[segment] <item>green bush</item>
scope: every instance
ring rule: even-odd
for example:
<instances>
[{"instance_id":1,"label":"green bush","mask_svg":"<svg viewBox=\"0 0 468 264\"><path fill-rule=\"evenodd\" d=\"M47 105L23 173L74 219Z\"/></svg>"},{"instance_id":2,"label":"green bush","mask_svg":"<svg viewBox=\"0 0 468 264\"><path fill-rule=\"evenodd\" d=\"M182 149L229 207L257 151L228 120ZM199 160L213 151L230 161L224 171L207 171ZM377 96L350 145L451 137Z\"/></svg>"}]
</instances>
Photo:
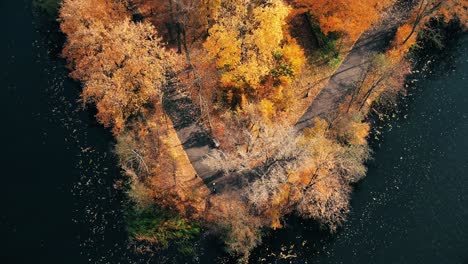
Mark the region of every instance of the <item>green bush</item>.
<instances>
[{"instance_id":1,"label":"green bush","mask_svg":"<svg viewBox=\"0 0 468 264\"><path fill-rule=\"evenodd\" d=\"M329 58L328 65L333 68L334 68L338 67L341 63L342 62L342 58L339 54L338 56L335 56L330 59Z\"/></svg>"},{"instance_id":2,"label":"green bush","mask_svg":"<svg viewBox=\"0 0 468 264\"><path fill-rule=\"evenodd\" d=\"M185 254L192 254L193 252L192 242L200 233L201 229L197 223L190 223L186 220L165 210L158 208L154 206L142 209L135 206L129 205L126 210L125 217L128 232L131 237L136 240L150 242L157 248L164 249L168 248L171 243L177 248L180 253Z\"/></svg>"}]
</instances>

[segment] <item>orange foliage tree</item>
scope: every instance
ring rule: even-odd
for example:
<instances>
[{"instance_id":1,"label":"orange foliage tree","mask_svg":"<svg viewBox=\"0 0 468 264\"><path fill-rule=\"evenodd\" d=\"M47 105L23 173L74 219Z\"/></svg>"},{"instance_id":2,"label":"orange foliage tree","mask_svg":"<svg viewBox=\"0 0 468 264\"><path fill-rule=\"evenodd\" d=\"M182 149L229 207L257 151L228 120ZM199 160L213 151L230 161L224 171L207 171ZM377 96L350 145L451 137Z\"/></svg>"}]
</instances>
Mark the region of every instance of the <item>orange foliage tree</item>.
<instances>
[{"instance_id":1,"label":"orange foliage tree","mask_svg":"<svg viewBox=\"0 0 468 264\"><path fill-rule=\"evenodd\" d=\"M328 226L332 233L346 219L346 215L349 209L349 195L351 191L350 183L356 182L365 176L367 169L363 163L370 157L367 142L363 139L367 136L368 124L362 124L351 132L351 138L356 140L346 142L345 144L337 142L335 136L328 129L329 125L324 119L316 119L314 128L304 130L305 139L308 143L309 153L309 159L302 169L294 175L302 185L300 197L296 204L298 212L305 217L314 218L324 225Z\"/></svg>"},{"instance_id":2,"label":"orange foliage tree","mask_svg":"<svg viewBox=\"0 0 468 264\"><path fill-rule=\"evenodd\" d=\"M253 212L264 217L274 229L281 227L280 218L295 209L303 216L313 218L328 226L333 231L344 220L348 207L348 196L351 189L349 184L359 180L366 174L366 169L363 163L369 156L369 151L365 140L342 144L337 141L333 134L328 131L329 124L324 120L316 118L314 128L304 130L304 135L299 135L292 132L288 132L287 128L276 127L272 128L279 133L269 137L279 142L288 142L281 144L267 143L268 149L263 149L265 154L263 165L259 166L254 162L255 171L259 174L257 179L244 189L246 200L251 204ZM365 127L356 130L354 138L364 137L360 130L366 131ZM223 164L230 163L233 157L229 157ZM266 127L261 133L268 132L270 128ZM248 164L253 162L244 162L241 164Z\"/></svg>"},{"instance_id":3,"label":"orange foliage tree","mask_svg":"<svg viewBox=\"0 0 468 264\"><path fill-rule=\"evenodd\" d=\"M426 28L427 22L432 18L436 18L444 20L446 22L456 19L460 22L461 26L466 28L468 25L468 0L420 0L416 6L410 19L399 28L388 52L389 58L395 62L400 61L408 52L413 45L416 44L417 38L416 33Z\"/></svg>"},{"instance_id":4,"label":"orange foliage tree","mask_svg":"<svg viewBox=\"0 0 468 264\"><path fill-rule=\"evenodd\" d=\"M414 33L418 31L418 27L425 26L426 22L432 17L440 17L446 21L458 18L462 25L466 26L468 22L468 0L420 0L418 5L411 19L410 23L412 24L407 36L405 38L401 43L404 44L412 37Z\"/></svg>"},{"instance_id":5,"label":"orange foliage tree","mask_svg":"<svg viewBox=\"0 0 468 264\"><path fill-rule=\"evenodd\" d=\"M300 7L306 9L316 17L323 33L327 34L331 32L338 32L347 34L351 39L355 39L363 32L370 27L373 23L377 21L382 10L396 1L394 0L364 0L360 1L350 0L295 0L294 2Z\"/></svg>"},{"instance_id":6,"label":"orange foliage tree","mask_svg":"<svg viewBox=\"0 0 468 264\"><path fill-rule=\"evenodd\" d=\"M208 28L214 23L214 19L221 4L221 0L133 0L128 2L131 8L136 9L145 19L145 21L151 21L157 27L158 31L169 44L177 44L177 49L178 53L185 51L188 59L190 59L189 51L191 45L197 42L197 40L203 40L206 36L208 32Z\"/></svg>"},{"instance_id":7,"label":"orange foliage tree","mask_svg":"<svg viewBox=\"0 0 468 264\"><path fill-rule=\"evenodd\" d=\"M160 44L154 27L146 23L133 23L124 11L124 7L112 1L102 0L97 1L81 0L68 0L63 3L60 13L61 29L67 36L67 41L63 50L63 56L67 59L72 70L70 76L83 82L84 89L82 95L83 103L95 103L98 111L96 118L107 127L112 127L115 134L121 132L125 125L128 118L137 115L145 104L156 100L161 88L166 83L164 75L171 65L171 57L168 53ZM83 15L82 19L76 18L76 13Z\"/></svg>"}]
</instances>

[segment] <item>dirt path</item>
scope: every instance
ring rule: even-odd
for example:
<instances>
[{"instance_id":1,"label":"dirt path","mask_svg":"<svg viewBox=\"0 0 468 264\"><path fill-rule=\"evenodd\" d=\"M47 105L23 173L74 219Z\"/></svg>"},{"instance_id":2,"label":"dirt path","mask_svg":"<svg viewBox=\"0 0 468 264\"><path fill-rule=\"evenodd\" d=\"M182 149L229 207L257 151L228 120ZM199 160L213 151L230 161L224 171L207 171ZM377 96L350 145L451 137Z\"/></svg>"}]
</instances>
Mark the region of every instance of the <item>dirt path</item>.
<instances>
[{"instance_id":1,"label":"dirt path","mask_svg":"<svg viewBox=\"0 0 468 264\"><path fill-rule=\"evenodd\" d=\"M184 149L198 176L202 178L206 185L208 184L212 178L218 173L212 170L203 163L203 159L209 152L212 148L212 141L207 129L197 120L200 120L200 113L191 99L186 87L178 80L176 76L171 76L168 84L165 90L165 96L163 100L164 107L166 112L172 120L175 129Z\"/></svg>"},{"instance_id":2,"label":"dirt path","mask_svg":"<svg viewBox=\"0 0 468 264\"><path fill-rule=\"evenodd\" d=\"M358 40L348 55L337 70L329 80L327 85L322 90L296 124L295 128L300 131L307 127L313 126L313 118L318 117L329 119L337 110L337 106L345 97L349 89L362 78L364 71L367 69L369 62L374 55L384 51L393 37L398 27L405 21L409 14L408 9L415 1L408 1L400 0L387 14L381 23L363 34Z\"/></svg>"}]
</instances>

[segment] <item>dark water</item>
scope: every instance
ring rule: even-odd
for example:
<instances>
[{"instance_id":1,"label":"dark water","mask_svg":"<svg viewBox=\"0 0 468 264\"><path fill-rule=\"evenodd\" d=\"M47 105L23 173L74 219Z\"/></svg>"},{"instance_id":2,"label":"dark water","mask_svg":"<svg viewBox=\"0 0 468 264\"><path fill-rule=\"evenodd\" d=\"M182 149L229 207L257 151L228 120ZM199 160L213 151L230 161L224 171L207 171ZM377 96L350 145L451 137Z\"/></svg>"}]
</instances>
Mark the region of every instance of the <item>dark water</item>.
<instances>
[{"instance_id":1,"label":"dark water","mask_svg":"<svg viewBox=\"0 0 468 264\"><path fill-rule=\"evenodd\" d=\"M29 0L1 1L2 19L0 90L2 120L0 132L1 145L0 238L0 263L182 263L167 254L137 256L128 247L122 220L123 196L111 186L120 176L111 152L112 138L109 133L97 125L89 112L80 110L78 84L66 78L67 72L61 59L57 58L57 37L50 23L31 13L31 4ZM382 128L383 133L375 148L375 160L371 162L368 177L358 185L352 201L352 210L349 221L336 235L328 235L320 231L314 223L297 219L289 219L286 228L266 237L264 245L253 251L252 263L468 263L468 72L468 36L452 44L441 58L429 63L432 73L423 78L419 75L410 88L411 96L403 102L404 108L389 125ZM214 242L198 243L199 255L186 262L209 263L231 262Z\"/></svg>"},{"instance_id":2,"label":"dark water","mask_svg":"<svg viewBox=\"0 0 468 264\"><path fill-rule=\"evenodd\" d=\"M1 143L1 187L0 195L1 213L0 222L1 230L0 263L128 263L126 237L122 222L122 195L113 189L112 184L120 175L111 152L112 136L99 126L89 112L82 111L78 102L80 86L66 77L67 73L62 60L57 57L57 36L52 23L39 16L33 16L30 0L0 1L2 32L1 40L0 103L2 116L0 133Z\"/></svg>"},{"instance_id":3,"label":"dark water","mask_svg":"<svg viewBox=\"0 0 468 264\"><path fill-rule=\"evenodd\" d=\"M370 163L367 177L358 185L352 199L352 207L349 220L337 234L332 236L320 232L312 223L298 219L292 219L287 228L269 237L266 245L255 252L257 261L267 263L451 263L468 264L468 34L459 39L448 44L444 52L424 61L419 71L413 75L409 82L409 96L401 102L401 109L387 125L377 129L383 133L377 136L381 139L374 142L374 160ZM275 258L281 255L290 257L279 261Z\"/></svg>"}]
</instances>

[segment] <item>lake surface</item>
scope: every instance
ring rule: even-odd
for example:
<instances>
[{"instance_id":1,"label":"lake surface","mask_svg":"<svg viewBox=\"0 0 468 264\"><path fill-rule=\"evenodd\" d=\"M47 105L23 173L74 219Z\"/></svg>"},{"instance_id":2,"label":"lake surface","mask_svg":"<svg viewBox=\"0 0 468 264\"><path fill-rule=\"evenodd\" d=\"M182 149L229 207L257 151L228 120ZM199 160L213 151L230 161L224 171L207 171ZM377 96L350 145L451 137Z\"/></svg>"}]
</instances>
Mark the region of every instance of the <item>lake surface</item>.
<instances>
[{"instance_id":1,"label":"lake surface","mask_svg":"<svg viewBox=\"0 0 468 264\"><path fill-rule=\"evenodd\" d=\"M257 259L265 263L275 262L273 254L277 256L281 254L297 256L277 263L450 263L468 264L468 36L465 35L448 46L445 51L434 58L428 58L422 66L422 71L414 74L409 86L409 96L402 101L399 113L385 126L378 128L382 133L379 140L374 142L374 160L369 163L369 170L366 178L358 184L352 198L352 207L348 223L334 236L325 236L308 222L294 218L288 228L270 237L268 245L261 249Z\"/></svg>"},{"instance_id":2,"label":"lake surface","mask_svg":"<svg viewBox=\"0 0 468 264\"><path fill-rule=\"evenodd\" d=\"M2 121L0 132L1 138L2 189L0 193L1 263L181 263L181 259L174 260L171 253L145 256L135 255L128 247L122 217L123 194L113 188L114 181L121 177L111 150L113 142L111 135L96 123L90 111L82 111L78 102L80 85L68 79L63 60L57 57L57 35L46 30L50 24L31 14L31 3L27 0L1 1L2 23L0 90ZM265 243L253 252L251 263L468 263L468 36L466 35L449 46L443 55L427 64L426 71L414 75L415 80L409 85L410 96L402 102L402 109L388 124L377 129L382 133L374 144L374 160L370 162L368 176L356 186L349 221L333 236L320 231L315 223L295 218L289 218L285 228L265 237ZM198 263L232 263L214 240L203 240L197 243L198 255L183 261Z\"/></svg>"}]
</instances>

